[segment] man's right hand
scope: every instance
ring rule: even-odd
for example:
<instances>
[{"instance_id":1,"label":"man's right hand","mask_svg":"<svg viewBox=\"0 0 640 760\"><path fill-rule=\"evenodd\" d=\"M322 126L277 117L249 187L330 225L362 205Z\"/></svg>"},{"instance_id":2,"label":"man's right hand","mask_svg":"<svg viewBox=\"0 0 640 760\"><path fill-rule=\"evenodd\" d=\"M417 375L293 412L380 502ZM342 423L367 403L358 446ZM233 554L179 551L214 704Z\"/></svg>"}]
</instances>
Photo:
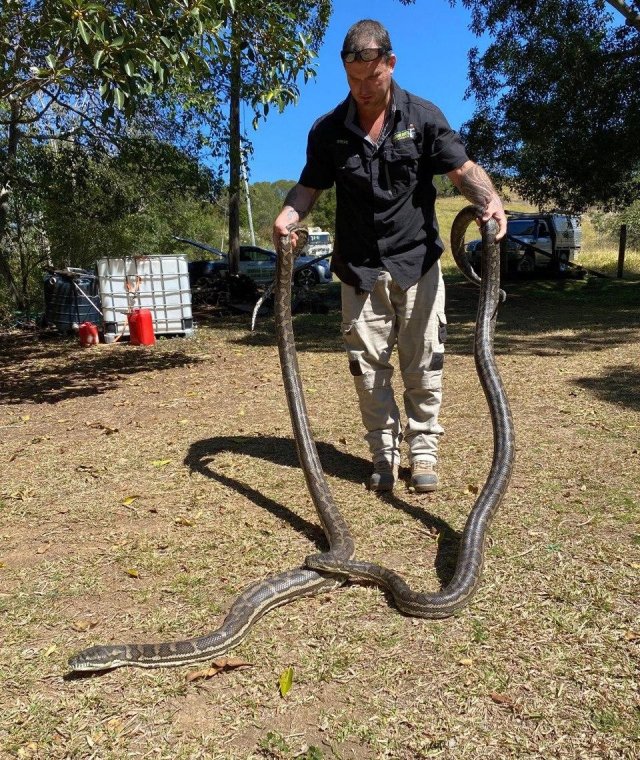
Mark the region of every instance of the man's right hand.
<instances>
[{"instance_id":1,"label":"man's right hand","mask_svg":"<svg viewBox=\"0 0 640 760\"><path fill-rule=\"evenodd\" d=\"M310 211L322 191L297 184L289 192L285 199L283 208L274 223L272 235L276 250L279 248L281 237L291 234L292 245L295 249L298 236L291 230L301 222Z\"/></svg>"},{"instance_id":2,"label":"man's right hand","mask_svg":"<svg viewBox=\"0 0 640 760\"><path fill-rule=\"evenodd\" d=\"M273 226L273 240L276 251L279 249L281 238L290 234L292 246L294 249L297 242L297 234L291 231L299 221L299 215L291 206L285 206L276 219Z\"/></svg>"}]
</instances>

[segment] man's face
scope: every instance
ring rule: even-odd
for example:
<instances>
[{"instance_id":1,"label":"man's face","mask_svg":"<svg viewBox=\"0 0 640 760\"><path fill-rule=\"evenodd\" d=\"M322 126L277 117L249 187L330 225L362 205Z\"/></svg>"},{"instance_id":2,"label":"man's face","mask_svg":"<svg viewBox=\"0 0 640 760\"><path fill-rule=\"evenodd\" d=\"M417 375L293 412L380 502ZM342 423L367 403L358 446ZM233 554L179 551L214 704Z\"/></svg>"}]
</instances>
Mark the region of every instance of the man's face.
<instances>
[{"instance_id":1,"label":"man's face","mask_svg":"<svg viewBox=\"0 0 640 760\"><path fill-rule=\"evenodd\" d=\"M395 55L391 54L388 58L384 55L370 62L358 61L344 64L350 91L360 110L366 112L376 112L382 110L386 107L391 86L392 76L396 60ZM373 41L362 47L379 47Z\"/></svg>"}]
</instances>

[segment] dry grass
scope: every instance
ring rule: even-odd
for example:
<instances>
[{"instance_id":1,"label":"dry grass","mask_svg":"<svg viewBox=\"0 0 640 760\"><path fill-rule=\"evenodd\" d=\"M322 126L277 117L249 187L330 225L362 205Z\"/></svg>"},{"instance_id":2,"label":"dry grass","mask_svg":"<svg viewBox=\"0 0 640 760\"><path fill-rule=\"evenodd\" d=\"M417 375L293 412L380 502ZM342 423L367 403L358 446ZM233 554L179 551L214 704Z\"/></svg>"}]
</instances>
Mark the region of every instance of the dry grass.
<instances>
[{"instance_id":1,"label":"dry grass","mask_svg":"<svg viewBox=\"0 0 640 760\"><path fill-rule=\"evenodd\" d=\"M514 414L518 440L517 468L507 497L494 526L482 587L468 610L445 622L416 621L400 615L376 587L355 585L278 609L261 621L236 652L254 667L187 684L184 668L156 671L121 669L96 677L65 679L67 656L93 642L160 640L203 633L216 625L238 591L255 578L296 565L323 540L295 458L269 318L250 336L245 317L202 322L194 340L165 340L149 349L118 345L82 350L74 344L17 333L0 341L3 482L0 487L0 614L2 618L0 717L0 756L11 758L408 758L639 758L639 700L637 683L640 455L639 332L635 311L640 282L588 281L512 283L501 313L497 349ZM470 354L475 294L471 286L453 284L449 289L450 330L441 468L444 486L436 495L414 495L401 486L392 498L379 498L363 489L368 467L355 400L339 341L339 314L296 318L301 367L320 455L333 492L353 529L360 556L381 560L407 573L416 586L435 589L456 550L455 532L460 530L490 460L489 420ZM285 699L279 697L278 677L289 665L294 668L294 687Z\"/></svg>"}]
</instances>

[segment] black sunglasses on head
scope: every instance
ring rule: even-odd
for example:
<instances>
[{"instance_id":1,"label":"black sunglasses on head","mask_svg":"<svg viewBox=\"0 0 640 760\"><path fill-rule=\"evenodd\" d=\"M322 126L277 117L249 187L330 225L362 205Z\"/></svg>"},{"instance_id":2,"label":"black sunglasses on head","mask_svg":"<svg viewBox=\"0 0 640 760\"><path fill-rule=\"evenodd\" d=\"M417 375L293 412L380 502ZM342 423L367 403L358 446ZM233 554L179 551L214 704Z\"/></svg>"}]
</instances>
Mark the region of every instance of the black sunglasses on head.
<instances>
[{"instance_id":1,"label":"black sunglasses on head","mask_svg":"<svg viewBox=\"0 0 640 760\"><path fill-rule=\"evenodd\" d=\"M369 62L375 60L385 54L389 54L392 50L385 48L376 47L374 48L368 48L358 51L341 51L340 55L344 63L350 63L357 61Z\"/></svg>"}]
</instances>

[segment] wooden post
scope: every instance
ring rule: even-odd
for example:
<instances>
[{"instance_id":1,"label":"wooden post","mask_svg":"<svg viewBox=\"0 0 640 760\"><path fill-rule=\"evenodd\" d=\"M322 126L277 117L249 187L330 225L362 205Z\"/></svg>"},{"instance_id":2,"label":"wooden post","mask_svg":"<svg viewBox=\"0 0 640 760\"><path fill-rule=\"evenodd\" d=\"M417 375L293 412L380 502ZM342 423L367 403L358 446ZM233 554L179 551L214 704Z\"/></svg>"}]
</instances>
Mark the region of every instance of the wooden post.
<instances>
[{"instance_id":1,"label":"wooden post","mask_svg":"<svg viewBox=\"0 0 640 760\"><path fill-rule=\"evenodd\" d=\"M619 246L618 261L617 278L623 278L624 262L626 246L627 232L627 225L622 223L620 230L620 237Z\"/></svg>"}]
</instances>

